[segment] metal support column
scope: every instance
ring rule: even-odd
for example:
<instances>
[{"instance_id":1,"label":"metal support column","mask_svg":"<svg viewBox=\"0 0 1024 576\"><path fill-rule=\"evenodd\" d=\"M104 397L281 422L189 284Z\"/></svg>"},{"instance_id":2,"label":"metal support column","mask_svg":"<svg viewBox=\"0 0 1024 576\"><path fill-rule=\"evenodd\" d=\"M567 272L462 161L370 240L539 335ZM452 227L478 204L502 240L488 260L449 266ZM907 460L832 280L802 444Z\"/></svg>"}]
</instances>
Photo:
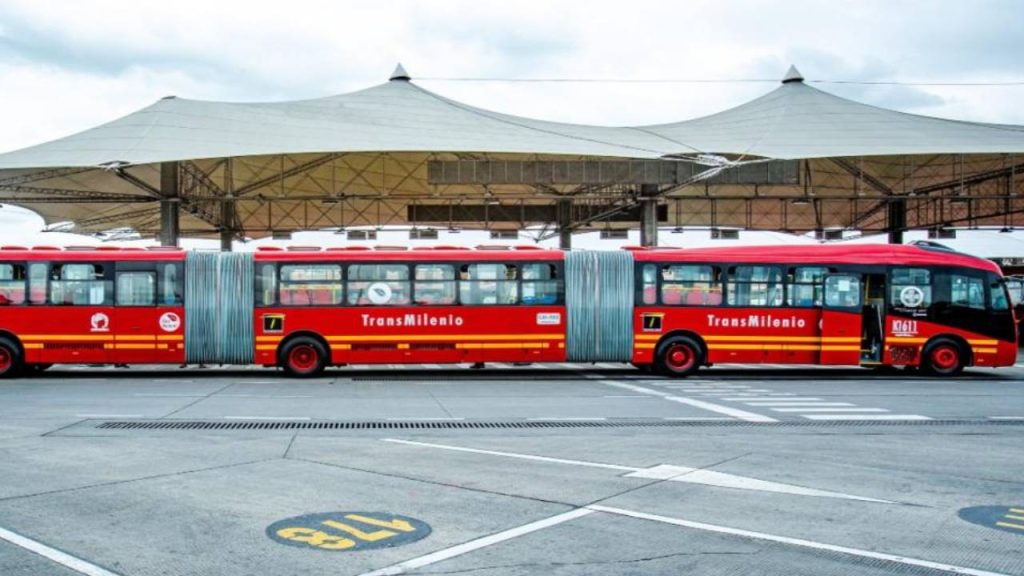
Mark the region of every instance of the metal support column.
<instances>
[{"instance_id":1,"label":"metal support column","mask_svg":"<svg viewBox=\"0 0 1024 576\"><path fill-rule=\"evenodd\" d=\"M641 246L657 246L658 242L657 236L658 228L657 200L658 186L654 184L642 184L640 189L641 217L640 229L641 233Z\"/></svg>"},{"instance_id":2,"label":"metal support column","mask_svg":"<svg viewBox=\"0 0 1024 576\"><path fill-rule=\"evenodd\" d=\"M232 165L232 158L227 158L224 164L224 187L225 197L221 204L220 219L220 248L222 252L231 252L234 238L235 237L236 203L234 192Z\"/></svg>"},{"instance_id":3,"label":"metal support column","mask_svg":"<svg viewBox=\"0 0 1024 576\"><path fill-rule=\"evenodd\" d=\"M179 211L180 201L179 196L180 186L178 162L163 162L160 166L160 191L161 195L160 206L160 233L159 238L161 246L178 246L180 231L179 218Z\"/></svg>"},{"instance_id":4,"label":"metal support column","mask_svg":"<svg viewBox=\"0 0 1024 576\"><path fill-rule=\"evenodd\" d=\"M907 218L906 201L901 198L890 200L888 206L888 216L887 220L888 240L890 244L903 244L903 233L907 223Z\"/></svg>"},{"instance_id":5,"label":"metal support column","mask_svg":"<svg viewBox=\"0 0 1024 576\"><path fill-rule=\"evenodd\" d=\"M570 250L572 241L572 231L571 227L572 221L572 199L560 199L557 204L557 224L559 232L559 247L563 250Z\"/></svg>"}]
</instances>

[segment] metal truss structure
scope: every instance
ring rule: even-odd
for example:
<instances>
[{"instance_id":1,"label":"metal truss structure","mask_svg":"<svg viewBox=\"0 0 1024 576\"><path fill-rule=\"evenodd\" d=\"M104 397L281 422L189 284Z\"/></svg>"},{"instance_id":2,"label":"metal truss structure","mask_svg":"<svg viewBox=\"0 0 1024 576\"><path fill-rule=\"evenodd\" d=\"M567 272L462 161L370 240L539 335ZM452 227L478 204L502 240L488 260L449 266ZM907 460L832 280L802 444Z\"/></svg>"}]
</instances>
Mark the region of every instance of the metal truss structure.
<instances>
[{"instance_id":1,"label":"metal truss structure","mask_svg":"<svg viewBox=\"0 0 1024 576\"><path fill-rule=\"evenodd\" d=\"M329 153L241 157L100 168L66 168L20 172L0 180L0 202L19 204L41 213L49 221L72 220L80 233L130 227L144 235L160 235L164 243L176 243L178 235L219 235L227 247L232 239L305 230L394 225L475 229L511 229L540 226L542 236L562 236L564 245L574 229L643 227L647 244L652 242L651 226L734 228L801 232L843 229L889 233L894 241L906 229L991 226L1024 227L1024 159L1008 154L908 156L729 162L711 166L682 161L512 155L396 153Z\"/></svg>"}]
</instances>

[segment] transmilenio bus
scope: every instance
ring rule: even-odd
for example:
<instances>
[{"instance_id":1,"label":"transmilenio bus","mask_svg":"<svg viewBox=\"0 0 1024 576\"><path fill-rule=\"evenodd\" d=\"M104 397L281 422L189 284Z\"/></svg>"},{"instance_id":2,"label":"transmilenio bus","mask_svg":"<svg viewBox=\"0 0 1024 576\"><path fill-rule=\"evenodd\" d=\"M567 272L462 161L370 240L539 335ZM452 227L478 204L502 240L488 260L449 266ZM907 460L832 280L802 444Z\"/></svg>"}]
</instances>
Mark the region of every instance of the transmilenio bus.
<instances>
[{"instance_id":1,"label":"transmilenio bus","mask_svg":"<svg viewBox=\"0 0 1024 576\"><path fill-rule=\"evenodd\" d=\"M187 252L176 249L0 247L0 376L32 373L57 363L118 364L253 364L281 368L294 376L314 376L330 365L509 362L621 362L679 377L716 363L755 363L917 367L933 375L953 375L967 366L1006 367L1016 362L1016 323L1001 273L994 263L937 247L888 245L566 251L531 248L314 248L262 249L250 254Z\"/></svg>"}]
</instances>

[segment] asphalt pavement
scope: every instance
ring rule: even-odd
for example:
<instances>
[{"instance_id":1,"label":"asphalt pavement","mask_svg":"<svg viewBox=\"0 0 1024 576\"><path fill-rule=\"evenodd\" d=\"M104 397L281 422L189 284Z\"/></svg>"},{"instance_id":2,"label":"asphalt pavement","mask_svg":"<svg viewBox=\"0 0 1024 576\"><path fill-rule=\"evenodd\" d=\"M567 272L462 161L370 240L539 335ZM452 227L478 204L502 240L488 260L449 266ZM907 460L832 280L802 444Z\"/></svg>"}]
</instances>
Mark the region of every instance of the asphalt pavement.
<instances>
[{"instance_id":1,"label":"asphalt pavement","mask_svg":"<svg viewBox=\"0 0 1024 576\"><path fill-rule=\"evenodd\" d=\"M685 380L665 379L615 364L550 366L344 367L317 378L298 381L266 369L56 367L37 377L0 382L0 575L340 574L974 574L1024 574L1024 368L969 370L955 379L931 379L910 372L828 368L718 366Z\"/></svg>"}]
</instances>

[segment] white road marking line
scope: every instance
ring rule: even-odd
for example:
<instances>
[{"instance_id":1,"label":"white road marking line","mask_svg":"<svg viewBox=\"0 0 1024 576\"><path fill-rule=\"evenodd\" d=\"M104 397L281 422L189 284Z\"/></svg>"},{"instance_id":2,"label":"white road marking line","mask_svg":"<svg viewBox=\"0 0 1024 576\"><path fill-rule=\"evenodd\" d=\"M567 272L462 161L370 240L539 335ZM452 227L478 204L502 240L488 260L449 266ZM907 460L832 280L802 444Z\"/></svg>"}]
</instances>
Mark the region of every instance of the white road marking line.
<instances>
[{"instance_id":1,"label":"white road marking line","mask_svg":"<svg viewBox=\"0 0 1024 576\"><path fill-rule=\"evenodd\" d=\"M1010 420L1008 421L1024 420L1024 416L991 416L987 419L994 420Z\"/></svg>"},{"instance_id":2,"label":"white road marking line","mask_svg":"<svg viewBox=\"0 0 1024 576\"><path fill-rule=\"evenodd\" d=\"M777 420L768 416L754 413L704 401L676 396L661 391L634 385L606 380L599 380L600 383L610 386L631 390L637 392L661 397L666 400L683 404L722 414L750 422L777 422Z\"/></svg>"},{"instance_id":3,"label":"white road marking line","mask_svg":"<svg viewBox=\"0 0 1024 576\"><path fill-rule=\"evenodd\" d=\"M882 413L889 412L889 410L878 408L860 408L856 407L850 408L842 408L844 407L835 408L799 407L801 408L772 408L773 411L787 413L810 413L814 412L821 413L825 412L832 413Z\"/></svg>"},{"instance_id":4,"label":"white road marking line","mask_svg":"<svg viewBox=\"0 0 1024 576\"><path fill-rule=\"evenodd\" d=\"M812 407L822 407L826 406L837 407L843 406L848 407L856 406L852 403L844 402L801 401L790 401L744 401L746 405L761 407L795 407L799 406Z\"/></svg>"},{"instance_id":5,"label":"white road marking line","mask_svg":"<svg viewBox=\"0 0 1024 576\"><path fill-rule=\"evenodd\" d=\"M868 415L816 414L807 414L802 417L813 420L861 420L868 421L872 420L877 421L925 421L933 419L924 415L902 414Z\"/></svg>"},{"instance_id":6,"label":"white road marking line","mask_svg":"<svg viewBox=\"0 0 1024 576\"><path fill-rule=\"evenodd\" d=\"M547 518L473 540L383 568L362 574L361 576L389 576L401 574L414 570L489 546L572 520L588 515L596 511L588 508L579 508Z\"/></svg>"},{"instance_id":7,"label":"white road marking line","mask_svg":"<svg viewBox=\"0 0 1024 576\"><path fill-rule=\"evenodd\" d=\"M309 417L285 417L263 416L225 416L224 419L235 420L252 420L283 421L308 421L312 419Z\"/></svg>"},{"instance_id":8,"label":"white road marking line","mask_svg":"<svg viewBox=\"0 0 1024 576\"><path fill-rule=\"evenodd\" d=\"M670 465L660 465L627 474L624 477L654 479L719 487L794 495L810 496L892 504L890 501L804 487L709 470Z\"/></svg>"},{"instance_id":9,"label":"white road marking line","mask_svg":"<svg viewBox=\"0 0 1024 576\"><path fill-rule=\"evenodd\" d=\"M118 576L117 574L101 567L16 533L0 527L0 539L39 555L65 567L88 576Z\"/></svg>"},{"instance_id":10,"label":"white road marking line","mask_svg":"<svg viewBox=\"0 0 1024 576\"><path fill-rule=\"evenodd\" d=\"M637 471L639 468L610 464L548 457L525 454L478 449L456 446L412 441L390 438L385 438L381 441L407 445L441 449L454 451L508 457L519 459L564 464L631 472Z\"/></svg>"},{"instance_id":11,"label":"white road marking line","mask_svg":"<svg viewBox=\"0 0 1024 576\"><path fill-rule=\"evenodd\" d=\"M141 418L144 416L140 414L76 414L75 417L82 418Z\"/></svg>"},{"instance_id":12,"label":"white road marking line","mask_svg":"<svg viewBox=\"0 0 1024 576\"><path fill-rule=\"evenodd\" d=\"M1010 576L1006 574L913 558L904 556L854 548L777 535L698 522L618 508L599 505L589 505L587 509L623 516L652 521L694 529L807 548L834 552L861 557L889 561L895 563L972 576Z\"/></svg>"},{"instance_id":13,"label":"white road marking line","mask_svg":"<svg viewBox=\"0 0 1024 576\"><path fill-rule=\"evenodd\" d=\"M527 454L476 449L449 445L386 438L381 441L407 445L527 460L615 470L629 472L623 477L651 479L706 485L717 487L805 496L832 498L891 504L894 502L889 501L809 488L698 468L662 464L647 468L630 467L611 464L556 458Z\"/></svg>"}]
</instances>

